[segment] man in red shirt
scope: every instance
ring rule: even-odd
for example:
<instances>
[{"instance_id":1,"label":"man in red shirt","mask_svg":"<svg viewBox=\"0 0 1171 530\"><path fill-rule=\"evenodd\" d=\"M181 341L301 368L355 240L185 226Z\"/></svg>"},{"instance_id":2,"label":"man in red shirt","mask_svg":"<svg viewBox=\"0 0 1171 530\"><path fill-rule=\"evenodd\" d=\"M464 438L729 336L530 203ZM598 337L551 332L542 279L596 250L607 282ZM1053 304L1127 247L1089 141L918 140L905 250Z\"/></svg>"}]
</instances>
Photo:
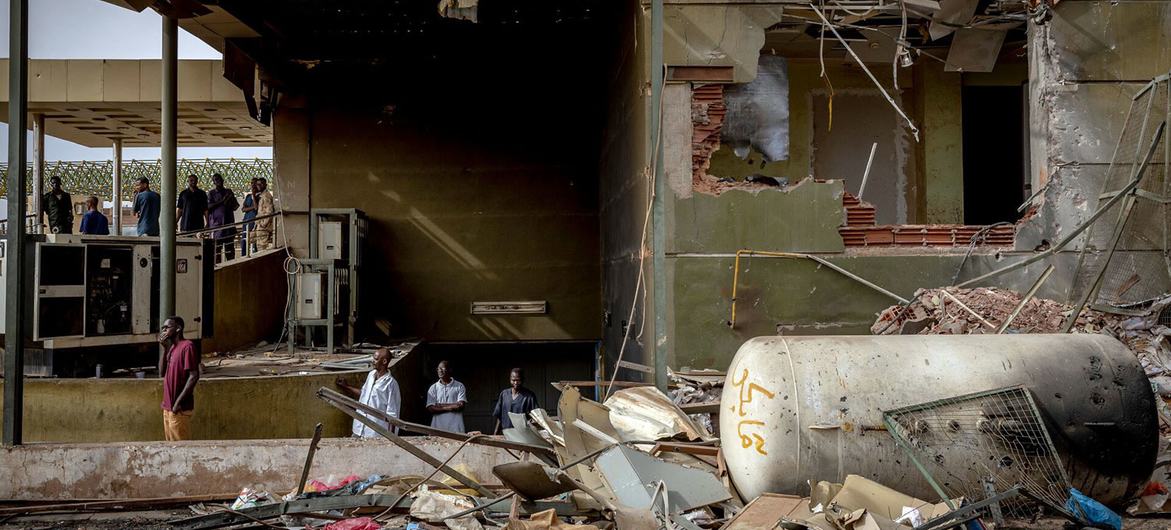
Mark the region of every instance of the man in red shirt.
<instances>
[{"instance_id":1,"label":"man in red shirt","mask_svg":"<svg viewBox=\"0 0 1171 530\"><path fill-rule=\"evenodd\" d=\"M200 374L200 360L192 342L183 338L184 322L180 316L171 316L165 320L160 330L159 340L164 352L160 354L159 373L163 375L163 399L161 405L163 413L164 433L166 441L176 441L190 438L190 424L194 409L194 389Z\"/></svg>"}]
</instances>

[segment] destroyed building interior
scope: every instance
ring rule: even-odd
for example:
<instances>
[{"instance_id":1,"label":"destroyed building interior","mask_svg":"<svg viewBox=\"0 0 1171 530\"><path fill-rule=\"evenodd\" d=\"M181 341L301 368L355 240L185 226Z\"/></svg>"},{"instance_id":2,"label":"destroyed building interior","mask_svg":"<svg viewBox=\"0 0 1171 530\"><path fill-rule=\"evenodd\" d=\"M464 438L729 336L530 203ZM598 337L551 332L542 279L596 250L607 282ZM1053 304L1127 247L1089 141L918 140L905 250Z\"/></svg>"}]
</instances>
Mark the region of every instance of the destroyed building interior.
<instances>
[{"instance_id":1,"label":"destroyed building interior","mask_svg":"<svg viewBox=\"0 0 1171 530\"><path fill-rule=\"evenodd\" d=\"M161 59L29 59L28 34L44 31L27 16L40 0L10 0L0 100L11 135L3 178L3 441L0 464L0 528L314 528L330 530L909 530L1013 528L1166 528L1171 522L1171 193L1171 0L74 0L160 20ZM44 135L114 149L110 164L45 162ZM177 147L270 146L271 161L179 161ZM216 60L178 59L180 33L214 48ZM193 198L187 175L204 196L207 227L187 225ZM60 185L73 194L74 227L56 226ZM158 162L123 161L122 145L160 147ZM105 210L115 235L95 235L83 226ZM157 225L142 228L152 194Z\"/></svg>"}]
</instances>

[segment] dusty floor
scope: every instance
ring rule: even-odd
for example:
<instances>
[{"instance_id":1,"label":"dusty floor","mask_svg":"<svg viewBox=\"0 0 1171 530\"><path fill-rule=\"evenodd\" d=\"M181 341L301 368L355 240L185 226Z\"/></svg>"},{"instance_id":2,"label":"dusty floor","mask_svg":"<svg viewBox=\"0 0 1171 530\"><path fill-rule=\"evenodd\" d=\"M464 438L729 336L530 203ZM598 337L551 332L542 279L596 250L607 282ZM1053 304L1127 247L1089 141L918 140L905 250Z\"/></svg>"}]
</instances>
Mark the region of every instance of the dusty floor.
<instances>
[{"instance_id":1,"label":"dusty floor","mask_svg":"<svg viewBox=\"0 0 1171 530\"><path fill-rule=\"evenodd\" d=\"M85 514L32 516L0 521L0 530L54 530L89 529L98 530L131 528L138 529L171 529L167 521L190 516L190 512L186 510L155 510L152 511ZM1124 518L1123 530L1171 530L1171 517L1165 518ZM1042 519L1033 524L1028 521L1010 521L1005 530L1064 530L1065 519Z\"/></svg>"}]
</instances>

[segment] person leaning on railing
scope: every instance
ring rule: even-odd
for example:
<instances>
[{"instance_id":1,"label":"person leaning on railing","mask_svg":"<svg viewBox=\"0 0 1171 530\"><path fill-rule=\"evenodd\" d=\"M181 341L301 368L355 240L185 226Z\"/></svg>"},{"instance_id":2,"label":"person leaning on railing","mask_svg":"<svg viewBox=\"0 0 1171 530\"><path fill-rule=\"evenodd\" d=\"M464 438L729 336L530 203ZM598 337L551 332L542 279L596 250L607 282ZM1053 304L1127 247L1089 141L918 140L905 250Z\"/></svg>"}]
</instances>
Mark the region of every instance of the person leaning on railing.
<instances>
[{"instance_id":1,"label":"person leaning on railing","mask_svg":"<svg viewBox=\"0 0 1171 530\"><path fill-rule=\"evenodd\" d=\"M257 192L255 196L255 202L257 210L257 217L260 218L256 223L256 227L253 232L256 244L257 250L265 250L273 248L274 218L270 215L274 213L274 207L273 196L267 189L267 180L264 178L257 178Z\"/></svg>"}]
</instances>

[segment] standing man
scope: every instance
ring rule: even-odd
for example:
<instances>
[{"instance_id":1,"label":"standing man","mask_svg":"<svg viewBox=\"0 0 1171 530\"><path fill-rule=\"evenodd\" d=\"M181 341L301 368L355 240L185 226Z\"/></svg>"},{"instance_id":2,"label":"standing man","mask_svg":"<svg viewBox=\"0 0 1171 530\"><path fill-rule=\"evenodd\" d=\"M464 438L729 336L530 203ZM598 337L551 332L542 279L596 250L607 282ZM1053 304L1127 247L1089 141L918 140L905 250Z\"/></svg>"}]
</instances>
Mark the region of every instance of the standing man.
<instances>
[{"instance_id":1,"label":"standing man","mask_svg":"<svg viewBox=\"0 0 1171 530\"><path fill-rule=\"evenodd\" d=\"M73 222L72 201L70 195L61 188L61 179L55 176L50 178L51 190L43 196L43 204L44 214L47 219L49 233L55 233L68 234L72 233Z\"/></svg>"},{"instance_id":2,"label":"standing man","mask_svg":"<svg viewBox=\"0 0 1171 530\"><path fill-rule=\"evenodd\" d=\"M401 396L398 383L389 372L389 367L391 356L387 348L379 348L373 356L373 369L369 372L364 384L360 389L350 386L340 377L336 379L335 383L342 391L362 404L386 413L389 417L400 418ZM352 426L352 433L354 437L363 438L376 438L381 436L364 423L355 419ZM371 416L360 410L358 412L375 423L393 432L388 422Z\"/></svg>"},{"instance_id":3,"label":"standing man","mask_svg":"<svg viewBox=\"0 0 1171 530\"><path fill-rule=\"evenodd\" d=\"M243 221L247 222L253 219L257 216L257 206L255 201L258 190L257 178L252 178L248 194L246 194L241 210L243 213ZM253 233L256 224L253 222L244 225L244 237L241 238L241 254L245 256L251 254L249 246L255 249L255 237ZM253 239L250 244L249 238Z\"/></svg>"},{"instance_id":4,"label":"standing man","mask_svg":"<svg viewBox=\"0 0 1171 530\"><path fill-rule=\"evenodd\" d=\"M149 188L149 178L142 177L137 180L133 204L134 214L138 217L137 232L139 236L159 236L160 195Z\"/></svg>"},{"instance_id":5,"label":"standing man","mask_svg":"<svg viewBox=\"0 0 1171 530\"><path fill-rule=\"evenodd\" d=\"M453 379L447 361L443 360L438 364L437 373L439 380L428 389L426 405L426 409L433 414L431 427L464 434L465 430L462 411L467 403L466 389L463 384Z\"/></svg>"},{"instance_id":6,"label":"standing man","mask_svg":"<svg viewBox=\"0 0 1171 530\"><path fill-rule=\"evenodd\" d=\"M523 386L523 372L521 368L517 367L510 370L510 388L503 390L500 394L491 415L496 418L496 422L493 434L499 433L502 428L510 428L514 426L510 420L509 412L527 415L531 411L537 408L535 393Z\"/></svg>"},{"instance_id":7,"label":"standing man","mask_svg":"<svg viewBox=\"0 0 1171 530\"><path fill-rule=\"evenodd\" d=\"M172 441L190 439L190 424L194 409L194 389L200 377L200 359L192 342L183 338L184 322L180 316L171 316L164 321L159 334L159 342L164 351L160 355L159 370L163 378L163 398L162 405L165 440Z\"/></svg>"},{"instance_id":8,"label":"standing man","mask_svg":"<svg viewBox=\"0 0 1171 530\"><path fill-rule=\"evenodd\" d=\"M198 187L198 177L192 173L188 178L188 187L181 192L178 197L176 216L179 221L179 232L185 232L204 229L208 211L208 195Z\"/></svg>"},{"instance_id":9,"label":"standing man","mask_svg":"<svg viewBox=\"0 0 1171 530\"><path fill-rule=\"evenodd\" d=\"M83 217L81 221L80 230L81 234L100 235L109 235L108 220L98 209L98 198L95 196L90 196L86 201L87 212Z\"/></svg>"},{"instance_id":10,"label":"standing man","mask_svg":"<svg viewBox=\"0 0 1171 530\"><path fill-rule=\"evenodd\" d=\"M272 249L273 245L274 227L275 225L273 217L265 217L256 222L256 228L254 232L256 236L256 248L260 250ZM255 201L257 209L257 216L268 216L274 213L274 207L273 196L267 189L267 180L262 177L257 179L257 190Z\"/></svg>"},{"instance_id":11,"label":"standing man","mask_svg":"<svg viewBox=\"0 0 1171 530\"><path fill-rule=\"evenodd\" d=\"M208 228L234 224L234 211L240 206L233 191L224 187L224 180L221 174L215 173L212 178L214 187L208 194ZM236 227L232 226L214 231L213 236L216 240L216 250L217 262L220 261L220 255L226 261L234 258L234 237L236 233Z\"/></svg>"}]
</instances>

